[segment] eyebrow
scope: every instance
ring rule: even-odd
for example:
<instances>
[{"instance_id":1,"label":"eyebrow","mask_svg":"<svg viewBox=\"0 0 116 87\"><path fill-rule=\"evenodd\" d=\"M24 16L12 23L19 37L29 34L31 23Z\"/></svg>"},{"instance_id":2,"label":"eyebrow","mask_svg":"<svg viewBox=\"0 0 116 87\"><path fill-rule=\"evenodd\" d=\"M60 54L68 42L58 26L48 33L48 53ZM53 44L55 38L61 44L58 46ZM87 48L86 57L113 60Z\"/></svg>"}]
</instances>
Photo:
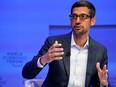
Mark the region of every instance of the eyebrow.
<instances>
[{"instance_id":1,"label":"eyebrow","mask_svg":"<svg viewBox=\"0 0 116 87\"><path fill-rule=\"evenodd\" d=\"M90 15L85 13L78 14L74 14L76 13L72 14L73 15Z\"/></svg>"}]
</instances>

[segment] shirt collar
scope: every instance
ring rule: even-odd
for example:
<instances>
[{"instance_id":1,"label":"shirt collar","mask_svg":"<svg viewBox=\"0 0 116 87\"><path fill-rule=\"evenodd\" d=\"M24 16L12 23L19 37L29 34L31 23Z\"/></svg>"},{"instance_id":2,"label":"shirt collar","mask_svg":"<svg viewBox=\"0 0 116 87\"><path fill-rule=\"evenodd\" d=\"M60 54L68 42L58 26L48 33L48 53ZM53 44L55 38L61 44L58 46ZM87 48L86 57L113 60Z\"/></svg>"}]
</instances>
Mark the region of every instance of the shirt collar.
<instances>
[{"instance_id":1,"label":"shirt collar","mask_svg":"<svg viewBox=\"0 0 116 87\"><path fill-rule=\"evenodd\" d=\"M73 34L72 32L71 41L71 48L73 46L77 46L79 49L79 46L75 43ZM84 46L83 48L88 48L89 44L88 40L89 42L89 38L88 36L87 41Z\"/></svg>"}]
</instances>

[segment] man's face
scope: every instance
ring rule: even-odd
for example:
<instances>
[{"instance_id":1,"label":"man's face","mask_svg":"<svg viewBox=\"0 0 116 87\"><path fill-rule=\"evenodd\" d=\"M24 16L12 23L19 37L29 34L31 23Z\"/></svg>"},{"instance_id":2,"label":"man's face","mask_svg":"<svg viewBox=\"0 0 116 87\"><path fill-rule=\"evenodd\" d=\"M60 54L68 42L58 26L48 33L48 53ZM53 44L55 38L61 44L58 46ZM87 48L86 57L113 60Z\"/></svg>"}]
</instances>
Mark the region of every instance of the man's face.
<instances>
[{"instance_id":1,"label":"man's face","mask_svg":"<svg viewBox=\"0 0 116 87\"><path fill-rule=\"evenodd\" d=\"M89 9L86 7L75 7L72 12L70 20L71 22L71 26L75 34L79 35L86 34L84 33L88 34L91 26L93 26L95 23L95 18L90 18Z\"/></svg>"}]
</instances>

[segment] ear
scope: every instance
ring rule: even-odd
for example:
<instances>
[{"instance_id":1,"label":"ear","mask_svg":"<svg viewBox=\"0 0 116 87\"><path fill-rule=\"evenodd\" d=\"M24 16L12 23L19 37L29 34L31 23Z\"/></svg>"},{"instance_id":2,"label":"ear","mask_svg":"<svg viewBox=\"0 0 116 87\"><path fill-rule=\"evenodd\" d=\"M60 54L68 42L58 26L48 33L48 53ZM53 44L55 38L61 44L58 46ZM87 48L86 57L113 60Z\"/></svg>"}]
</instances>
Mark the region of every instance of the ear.
<instances>
[{"instance_id":1,"label":"ear","mask_svg":"<svg viewBox=\"0 0 116 87\"><path fill-rule=\"evenodd\" d=\"M91 20L91 26L95 25L96 19L94 16Z\"/></svg>"}]
</instances>

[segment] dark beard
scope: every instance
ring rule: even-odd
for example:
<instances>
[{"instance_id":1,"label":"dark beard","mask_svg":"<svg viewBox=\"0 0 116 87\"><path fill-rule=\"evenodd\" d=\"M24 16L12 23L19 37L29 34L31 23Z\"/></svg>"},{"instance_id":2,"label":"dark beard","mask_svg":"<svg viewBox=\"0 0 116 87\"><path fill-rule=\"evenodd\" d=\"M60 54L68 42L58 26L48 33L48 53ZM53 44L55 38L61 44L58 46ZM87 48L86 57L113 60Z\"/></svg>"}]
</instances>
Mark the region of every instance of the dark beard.
<instances>
[{"instance_id":1,"label":"dark beard","mask_svg":"<svg viewBox=\"0 0 116 87\"><path fill-rule=\"evenodd\" d=\"M73 30L74 35L79 36L85 34L85 32L77 32Z\"/></svg>"},{"instance_id":2,"label":"dark beard","mask_svg":"<svg viewBox=\"0 0 116 87\"><path fill-rule=\"evenodd\" d=\"M89 34L89 31L77 32L73 30L72 29L73 34L77 37L80 37L84 35L84 36Z\"/></svg>"}]
</instances>

